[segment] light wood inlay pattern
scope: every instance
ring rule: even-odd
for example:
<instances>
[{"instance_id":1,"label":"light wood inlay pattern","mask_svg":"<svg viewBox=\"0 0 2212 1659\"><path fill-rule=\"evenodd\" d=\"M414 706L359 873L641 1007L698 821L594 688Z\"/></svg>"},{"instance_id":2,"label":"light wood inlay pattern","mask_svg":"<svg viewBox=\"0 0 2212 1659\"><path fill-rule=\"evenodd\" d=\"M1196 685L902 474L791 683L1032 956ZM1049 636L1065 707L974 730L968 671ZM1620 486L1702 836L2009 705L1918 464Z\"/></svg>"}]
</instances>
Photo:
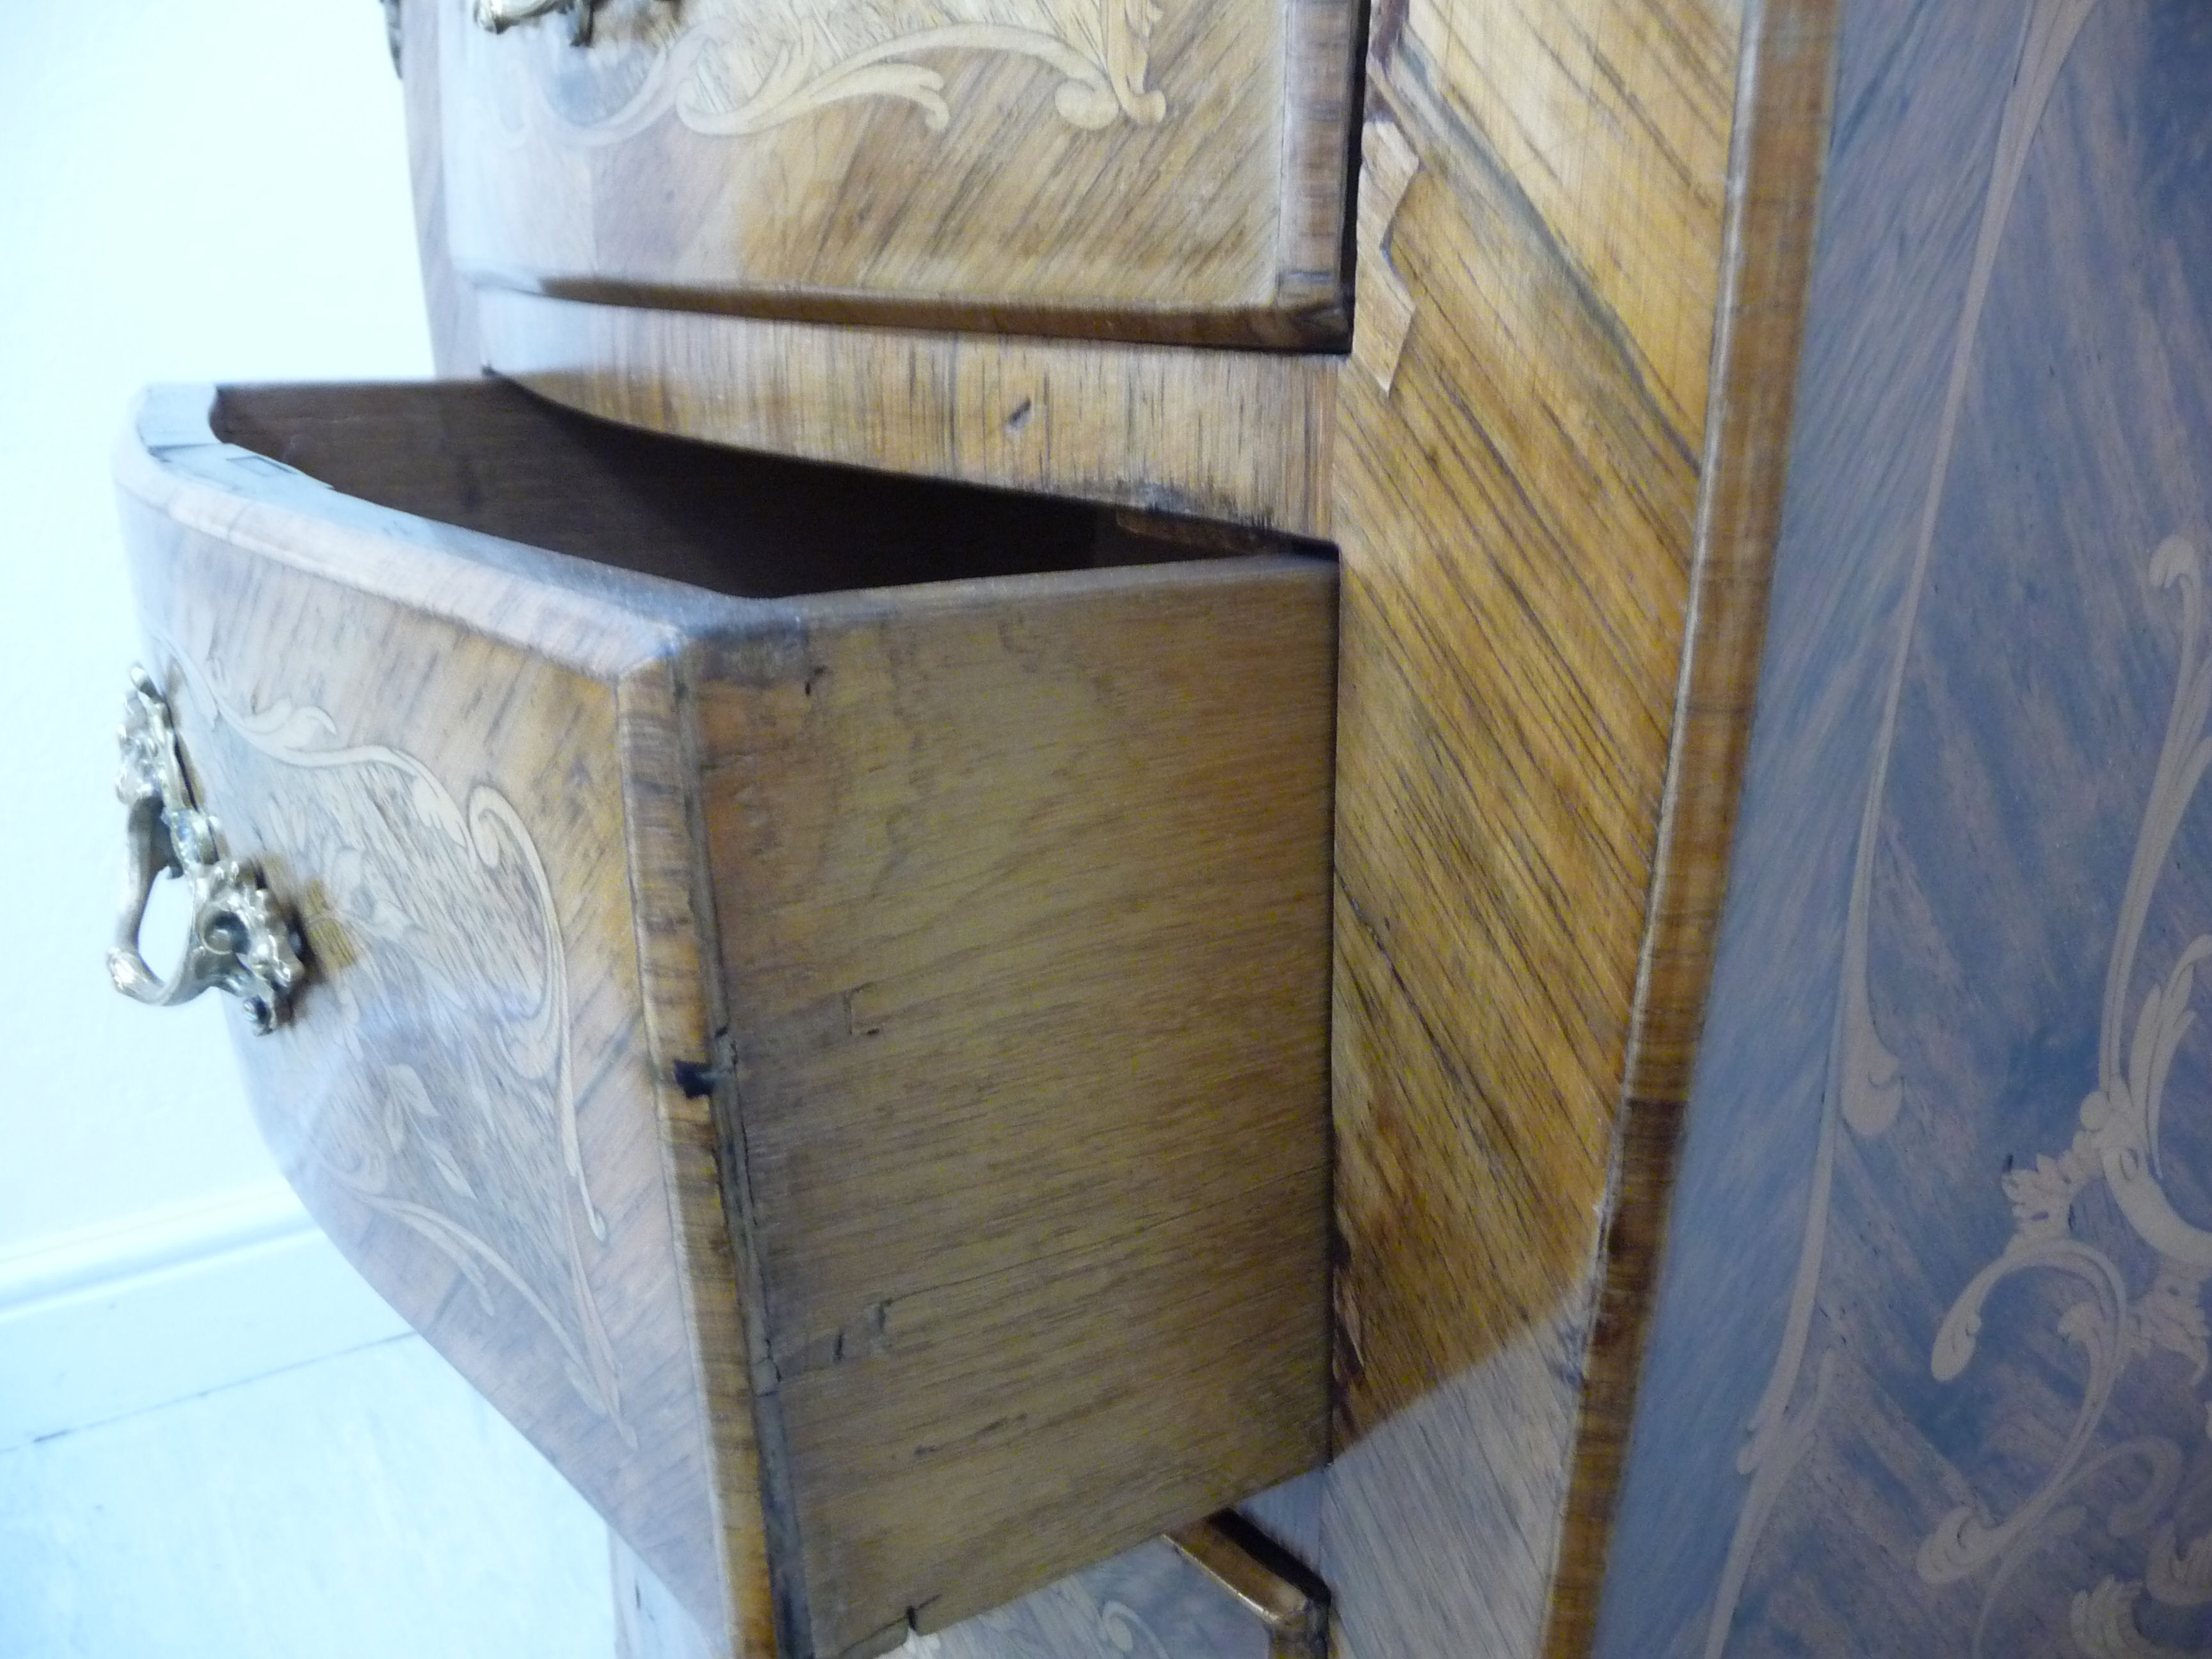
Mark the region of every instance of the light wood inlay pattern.
<instances>
[{"instance_id":1,"label":"light wood inlay pattern","mask_svg":"<svg viewBox=\"0 0 2212 1659\"><path fill-rule=\"evenodd\" d=\"M663 1158L697 1137L663 1120L642 992L666 973L633 924L625 865L619 685L626 670L665 652L668 635L603 600L528 586L320 509L344 501L303 478L241 504L234 480L198 475L194 462L225 463L206 431L204 402L154 405L143 443L125 442L118 468L149 645L187 720L183 740L231 835L301 906L322 974L295 1026L240 1048L264 1133L311 1211L383 1294L627 1533L700 1617L759 1619L766 1585L727 1579L715 1516L718 1478L751 1486L745 1461L719 1464L707 1447L708 1411L687 1329L683 1235L720 1222L715 1188L667 1189ZM494 797L507 804L495 835L458 825L465 855L513 880L532 861L558 935L550 957L515 923L521 955L505 974L541 1012L547 972L566 979L564 1029L501 1023L407 971L461 915L453 936L482 949L483 918L460 896L427 886L419 838L453 839L441 807ZM303 827L318 772L226 738L206 678L219 674L236 714L317 709L331 723L305 753L370 750L368 775L404 773L391 830L380 830L389 791L373 796L349 849ZM519 1041L556 1050L573 1092L571 1125L522 1115L510 1098L530 1071L507 1052ZM569 1241L578 1288L565 1304L548 1297L527 1218L551 1207L551 1226ZM404 1186L365 1179L382 1147L415 1176ZM510 1188L549 1164L558 1182L526 1200ZM563 1339L582 1317L586 1307L602 1337ZM757 1560L759 1544L738 1542L730 1554Z\"/></svg>"},{"instance_id":2,"label":"light wood inlay pattern","mask_svg":"<svg viewBox=\"0 0 2212 1659\"><path fill-rule=\"evenodd\" d=\"M1324 531L1343 550L1334 1036L1341 1414L1335 1464L1260 1505L1335 1582L1340 1655L1894 1651L2179 1655L2204 1639L2205 1136L2173 1103L2203 1061L2190 1006L2208 945L2199 793L2206 525L2204 82L2212 27L2189 0L2050 0L2003 9L1896 1L1382 0L1370 17L1354 334L1340 362L1312 361L1319 465L1206 483L1231 516ZM569 312L560 396L738 442L800 444L776 402L847 346L792 334L773 387L638 325L592 341ZM1027 482L1117 501L1231 473L1179 438L1102 420L1070 432ZM886 421L846 453L889 465L1015 476L992 450L915 434L982 423L877 393L845 401ZM961 371L983 378L1033 348L968 344Z\"/></svg>"},{"instance_id":3,"label":"light wood inlay pattern","mask_svg":"<svg viewBox=\"0 0 2212 1659\"><path fill-rule=\"evenodd\" d=\"M587 46L548 19L493 34L467 21L468 0L440 0L434 53L411 71L440 77L446 240L471 282L569 296L836 322L967 328L1195 343L1331 344L1346 327L1343 235L1354 78L1354 7L1346 0L794 0L769 8L743 0L600 5Z\"/></svg>"},{"instance_id":4,"label":"light wood inlay pattern","mask_svg":"<svg viewBox=\"0 0 2212 1659\"><path fill-rule=\"evenodd\" d=\"M1996 9L1899 0L1847 0L1767 650L1720 951L1598 1640L1601 1653L2179 1656L2204 1644L2205 1125L2197 1016L2211 861L2201 789L2207 699L2203 555L2212 544L2212 201L2203 189L2212 18L2189 0L2046 0Z\"/></svg>"},{"instance_id":5,"label":"light wood inlay pattern","mask_svg":"<svg viewBox=\"0 0 2212 1659\"><path fill-rule=\"evenodd\" d=\"M1499 0L1382 3L1371 17L1357 239L1358 312L1348 356L1240 363L1222 356L880 335L489 296L489 359L577 407L723 441L1128 501L1161 487L1211 513L1331 536L1343 556L1334 1076L1337 1133L1339 1466L1304 1493L1349 1652L1373 1656L1470 1639L1502 1652L1579 1653L1589 1639L1718 914L1760 648L1836 46L1826 3L1518 6ZM1004 428L934 389L1079 362L1086 420L1055 431L1048 464L1015 461ZM1201 422L1122 420L1128 386L1158 366L1173 391L1151 407L1206 409ZM1304 394L1292 426L1214 374ZM830 408L857 416L847 438L808 424Z\"/></svg>"}]
</instances>

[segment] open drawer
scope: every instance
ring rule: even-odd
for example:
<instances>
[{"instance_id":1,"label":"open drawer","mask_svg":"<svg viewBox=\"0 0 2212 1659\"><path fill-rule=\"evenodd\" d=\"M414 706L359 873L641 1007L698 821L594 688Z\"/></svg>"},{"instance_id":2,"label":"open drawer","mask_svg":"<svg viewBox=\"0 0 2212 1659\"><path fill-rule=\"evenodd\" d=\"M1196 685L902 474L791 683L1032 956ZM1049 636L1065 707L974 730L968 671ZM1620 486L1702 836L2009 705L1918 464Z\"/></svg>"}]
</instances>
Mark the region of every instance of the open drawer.
<instances>
[{"instance_id":1,"label":"open drawer","mask_svg":"<svg viewBox=\"0 0 2212 1659\"><path fill-rule=\"evenodd\" d=\"M312 1212L372 1282L596 1504L720 1648L785 1656L876 1654L1314 1465L1325 1455L1328 1267L1326 1029L1334 566L1089 508L780 462L604 427L489 382L152 392L118 459L148 654L125 747L143 876L183 868L210 896L182 983L145 969L127 918L116 961L149 1000L226 979L269 1004L266 1034L240 1019L238 1047L262 1129Z\"/></svg>"}]
</instances>

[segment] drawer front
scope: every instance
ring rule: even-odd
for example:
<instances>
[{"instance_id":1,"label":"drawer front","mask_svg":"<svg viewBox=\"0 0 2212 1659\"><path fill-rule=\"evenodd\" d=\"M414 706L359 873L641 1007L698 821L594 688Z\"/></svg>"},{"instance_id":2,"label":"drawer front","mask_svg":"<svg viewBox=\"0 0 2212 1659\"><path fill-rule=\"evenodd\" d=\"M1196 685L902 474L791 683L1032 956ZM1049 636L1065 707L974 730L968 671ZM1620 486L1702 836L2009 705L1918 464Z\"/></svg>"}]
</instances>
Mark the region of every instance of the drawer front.
<instances>
[{"instance_id":1,"label":"drawer front","mask_svg":"<svg viewBox=\"0 0 2212 1659\"><path fill-rule=\"evenodd\" d=\"M672 1158L712 1164L702 1122L687 1147L681 1095L656 1085L648 986L659 975L632 899L625 798L640 786L623 752L639 688L488 630L441 562L416 550L420 568L332 525L264 508L214 517L189 485L154 503L128 490L124 503L149 670L169 704L197 804L216 818L222 854L258 866L273 897L296 918L307 973L285 1021L264 1036L235 1025L246 1086L264 1139L314 1217L362 1274L602 1510L702 1621L719 1629L726 1616L718 1497L685 1266L690 1249L665 1170ZM574 613L558 621L571 646L618 654L639 643ZM731 1299L726 1252L709 1267L702 1318ZM758 1556L743 1504L732 1504L732 1550ZM743 1409L715 1414L722 1434L750 1434ZM356 507L294 476L299 495ZM720 1462L746 1478L750 1455Z\"/></svg>"},{"instance_id":2,"label":"drawer front","mask_svg":"<svg viewBox=\"0 0 2212 1659\"><path fill-rule=\"evenodd\" d=\"M821 319L1229 343L1329 344L1346 326L1342 257L1355 32L1353 0L810 0L781 6L724 0L581 0L495 30L544 0L410 0L405 58L409 75L437 75L437 112L449 252L471 281L583 298Z\"/></svg>"}]
</instances>

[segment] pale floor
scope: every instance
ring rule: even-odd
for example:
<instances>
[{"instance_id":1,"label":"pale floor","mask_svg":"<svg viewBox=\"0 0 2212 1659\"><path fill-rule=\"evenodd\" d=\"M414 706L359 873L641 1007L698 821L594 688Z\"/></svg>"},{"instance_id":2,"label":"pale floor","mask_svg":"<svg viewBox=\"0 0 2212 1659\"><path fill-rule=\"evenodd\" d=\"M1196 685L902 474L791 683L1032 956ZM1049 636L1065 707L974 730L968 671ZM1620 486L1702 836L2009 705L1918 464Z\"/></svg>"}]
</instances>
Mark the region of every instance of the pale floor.
<instances>
[{"instance_id":1,"label":"pale floor","mask_svg":"<svg viewBox=\"0 0 2212 1659\"><path fill-rule=\"evenodd\" d=\"M329 1310L331 1329L374 1330L391 1316L338 1304L367 1293L311 1236L264 1249L275 1267L258 1278L215 1273L216 1294L157 1272L128 1294L98 1286L81 1294L84 1319L0 1317L0 1407L16 1394L15 1443L0 1449L0 1659L613 1659L619 1649L607 1529L567 1483L418 1336L401 1335L28 1442L22 1424L130 1397L133 1361L153 1400L173 1388L185 1342L146 1316L149 1299L172 1305L185 1329L216 1328L217 1353L252 1352L247 1313L302 1331L311 1308ZM914 1659L1259 1659L1267 1646L1261 1626L1162 1540L1155 1540L903 1650ZM1310 1544L1305 1481L1270 1494L1262 1506L1280 1537ZM76 1380L64 1403L27 1382Z\"/></svg>"},{"instance_id":2,"label":"pale floor","mask_svg":"<svg viewBox=\"0 0 2212 1659\"><path fill-rule=\"evenodd\" d=\"M418 1338L408 1335L0 1453L0 1659L609 1659L615 1648L605 1525L528 1444Z\"/></svg>"}]
</instances>

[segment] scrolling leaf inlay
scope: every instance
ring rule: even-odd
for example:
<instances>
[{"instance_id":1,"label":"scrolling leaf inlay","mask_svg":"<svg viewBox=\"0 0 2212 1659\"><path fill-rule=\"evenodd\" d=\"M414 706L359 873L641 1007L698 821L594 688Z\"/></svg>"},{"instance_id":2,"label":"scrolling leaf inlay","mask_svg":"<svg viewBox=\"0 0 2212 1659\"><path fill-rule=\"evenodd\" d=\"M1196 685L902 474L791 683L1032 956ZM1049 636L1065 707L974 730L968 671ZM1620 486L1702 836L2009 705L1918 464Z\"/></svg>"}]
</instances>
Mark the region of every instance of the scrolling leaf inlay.
<instances>
[{"instance_id":1,"label":"scrolling leaf inlay","mask_svg":"<svg viewBox=\"0 0 2212 1659\"><path fill-rule=\"evenodd\" d=\"M496 1282L519 1298L557 1342L564 1375L580 1399L629 1440L614 1354L584 1263L582 1232L607 1237L582 1167L574 1095L566 959L554 894L532 836L506 795L480 782L460 800L418 758L388 746L343 744L328 713L280 701L251 714L210 692L216 729L283 772L265 779L264 839L291 866L303 931L320 969L318 1006L292 1042L306 1067L294 1097L311 1104L289 1162L309 1181L327 1181L372 1212L410 1230L450 1260L491 1314Z\"/></svg>"},{"instance_id":2,"label":"scrolling leaf inlay","mask_svg":"<svg viewBox=\"0 0 2212 1659\"><path fill-rule=\"evenodd\" d=\"M623 142L672 113L684 128L707 137L759 134L841 103L874 98L900 99L917 107L931 131L945 131L951 118L943 74L916 60L942 52L998 53L1035 59L1061 76L1053 105L1060 118L1081 129L1101 130L1120 120L1156 125L1169 113L1164 94L1146 86L1151 36L1160 11L1152 0L692 0L675 20L664 9L599 22L599 42L574 64L555 60L545 84L560 112L592 144Z\"/></svg>"},{"instance_id":3,"label":"scrolling leaf inlay","mask_svg":"<svg viewBox=\"0 0 2212 1659\"><path fill-rule=\"evenodd\" d=\"M2018 67L2003 106L1965 300L1953 340L1947 387L1875 748L1871 781L1862 812L1845 921L1835 1028L1832 1033L1807 1219L1783 1338L1769 1381L1752 1418L1735 1467L1749 1479L1707 1624L1705 1659L1721 1659L1749 1571L1751 1559L1779 1498L1813 1443L1832 1379L1832 1355L1820 1357L1809 1393L1801 1388L1819 1291L1842 1127L1867 1139L1884 1135L1905 1103L1901 1066L1875 1026L1869 992L1869 929L1875 854L1909 654L1936 542L1936 528L1965 403L1977 340L1999 248L2033 139L2073 45L2099 0L2034 0L2023 19Z\"/></svg>"},{"instance_id":4,"label":"scrolling leaf inlay","mask_svg":"<svg viewBox=\"0 0 2212 1659\"><path fill-rule=\"evenodd\" d=\"M2147 1474L2141 1490L2107 1517L2108 1530L2121 1538L2149 1532L2143 1581L2106 1580L2074 1597L2071 1618L2077 1640L2094 1656L2157 1653L2137 1644L2130 1610L2146 1588L2154 1599L2186 1607L2212 1601L2212 1534L2177 1549L2175 1522L2160 1515L2180 1482L2184 1451L2168 1440L2145 1437L2095 1460L2088 1455L2123 1375L2136 1362L2164 1351L2188 1361L2192 1388L2212 1369L2203 1288L2212 1270L2212 1233L2184 1220L2168 1195L2160 1152L2160 1129L2172 1056L2196 1019L2190 1005L2198 965L2212 956L2212 933L2196 936L2144 994L2130 1030L2125 1002L2159 884L2184 816L2212 761L2212 657L2203 653L2204 589L2197 550L2176 536L2158 547L2148 570L2154 586L2182 595L2181 641L2175 696L2122 900L2102 1003L2097 1083L2080 1108L2080 1127L2066 1152L2002 1176L2015 1227L2003 1251L1973 1276L1941 1324L1930 1359L1937 1380L1954 1381L1972 1360L1990 1292L2014 1275L2051 1271L2076 1279L2090 1294L2065 1306L2056 1328L2088 1358L2087 1377L2071 1429L2040 1485L2002 1521L1992 1520L1978 1501L1954 1507L1922 1543L1916 1565L1924 1581L1941 1585L1998 1563L1978 1626L1976 1650L1999 1592L2045 1525L2060 1522L2060 1503L2117 1457L2138 1458ZM2132 1287L2112 1252L2081 1237L2081 1196L2101 1182L2129 1228L2158 1258L2149 1285Z\"/></svg>"}]
</instances>

